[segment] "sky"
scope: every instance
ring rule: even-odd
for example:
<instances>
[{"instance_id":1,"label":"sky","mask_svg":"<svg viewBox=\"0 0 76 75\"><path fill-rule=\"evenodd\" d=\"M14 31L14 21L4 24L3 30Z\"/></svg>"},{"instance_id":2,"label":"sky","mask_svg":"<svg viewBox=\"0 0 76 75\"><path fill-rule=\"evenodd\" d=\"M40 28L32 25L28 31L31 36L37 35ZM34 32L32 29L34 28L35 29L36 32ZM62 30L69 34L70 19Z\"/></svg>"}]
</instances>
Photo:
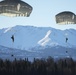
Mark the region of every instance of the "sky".
<instances>
[{"instance_id":1,"label":"sky","mask_svg":"<svg viewBox=\"0 0 76 75\"><path fill-rule=\"evenodd\" d=\"M11 27L18 25L29 26L44 27L52 27L57 29L61 29L62 30L72 28L72 29L76 29L76 24L62 25L60 25L56 24L55 17L55 15L61 12L66 11L70 11L76 14L76 8L75 10L76 4L76 0L72 1L74 0L21 0L27 3L33 7L33 10L30 16L28 17L8 17L0 15L0 29L4 28ZM3 0L0 0L1 1Z\"/></svg>"}]
</instances>

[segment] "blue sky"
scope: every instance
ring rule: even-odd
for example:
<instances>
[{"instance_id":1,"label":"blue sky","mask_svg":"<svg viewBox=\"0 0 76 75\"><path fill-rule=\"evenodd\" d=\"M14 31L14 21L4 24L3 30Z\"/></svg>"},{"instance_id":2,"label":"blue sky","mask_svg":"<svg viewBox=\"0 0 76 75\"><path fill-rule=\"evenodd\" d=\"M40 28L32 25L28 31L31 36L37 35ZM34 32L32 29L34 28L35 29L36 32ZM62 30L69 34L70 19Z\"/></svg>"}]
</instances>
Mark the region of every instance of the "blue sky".
<instances>
[{"instance_id":1,"label":"blue sky","mask_svg":"<svg viewBox=\"0 0 76 75\"><path fill-rule=\"evenodd\" d=\"M22 25L26 26L26 25L30 26L45 27L52 27L58 29L62 29L62 30L71 28L76 29L76 25L71 24L73 25L60 25L56 24L55 19L55 15L59 13L59 12L66 11L70 11L76 14L76 8L75 10L76 5L76 1L74 0L75 1L71 0L21 0L24 1L29 4L33 7L33 10L30 16L31 17L12 17L0 16L0 30L2 28L11 27L17 25ZM1 1L3 0L0 0Z\"/></svg>"}]
</instances>

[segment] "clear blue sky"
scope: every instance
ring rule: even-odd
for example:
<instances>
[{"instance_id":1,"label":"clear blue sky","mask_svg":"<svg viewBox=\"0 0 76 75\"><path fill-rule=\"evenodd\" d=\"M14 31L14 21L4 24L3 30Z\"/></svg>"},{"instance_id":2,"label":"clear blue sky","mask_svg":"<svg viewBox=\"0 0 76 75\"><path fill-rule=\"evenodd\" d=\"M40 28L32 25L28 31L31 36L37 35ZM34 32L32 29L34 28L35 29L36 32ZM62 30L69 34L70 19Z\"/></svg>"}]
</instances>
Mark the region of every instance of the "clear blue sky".
<instances>
[{"instance_id":1,"label":"clear blue sky","mask_svg":"<svg viewBox=\"0 0 76 75\"><path fill-rule=\"evenodd\" d=\"M44 27L52 27L58 29L67 29L72 28L76 29L76 25L71 24L73 25L60 25L56 24L55 19L55 15L60 12L65 11L70 11L76 14L76 7L75 9L76 5L76 0L21 0L24 1L29 4L33 7L33 10L30 16L31 17L13 17L15 18L12 17L0 16L0 30L2 28L15 26L16 25L25 25L26 27L26 25L30 26L31 24L31 26ZM1 1L3 0L0 0Z\"/></svg>"}]
</instances>

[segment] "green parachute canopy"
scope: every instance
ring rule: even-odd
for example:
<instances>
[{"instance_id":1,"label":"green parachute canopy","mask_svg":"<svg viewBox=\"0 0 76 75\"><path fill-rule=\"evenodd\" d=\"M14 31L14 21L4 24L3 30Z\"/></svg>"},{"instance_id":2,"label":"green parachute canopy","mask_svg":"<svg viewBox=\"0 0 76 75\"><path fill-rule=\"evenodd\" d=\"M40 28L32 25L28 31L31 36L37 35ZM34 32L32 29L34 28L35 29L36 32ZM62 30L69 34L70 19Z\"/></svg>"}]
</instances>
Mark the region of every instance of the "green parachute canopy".
<instances>
[{"instance_id":1,"label":"green parachute canopy","mask_svg":"<svg viewBox=\"0 0 76 75\"><path fill-rule=\"evenodd\" d=\"M32 6L31 6L28 4L20 0L2 0L4 1L0 1L0 15L3 15L11 17L24 16L29 17L33 9Z\"/></svg>"},{"instance_id":2,"label":"green parachute canopy","mask_svg":"<svg viewBox=\"0 0 76 75\"><path fill-rule=\"evenodd\" d=\"M73 13L69 11L66 11L59 13L55 16L56 20L56 23L59 24L63 25L68 24L76 24L76 15Z\"/></svg>"}]
</instances>

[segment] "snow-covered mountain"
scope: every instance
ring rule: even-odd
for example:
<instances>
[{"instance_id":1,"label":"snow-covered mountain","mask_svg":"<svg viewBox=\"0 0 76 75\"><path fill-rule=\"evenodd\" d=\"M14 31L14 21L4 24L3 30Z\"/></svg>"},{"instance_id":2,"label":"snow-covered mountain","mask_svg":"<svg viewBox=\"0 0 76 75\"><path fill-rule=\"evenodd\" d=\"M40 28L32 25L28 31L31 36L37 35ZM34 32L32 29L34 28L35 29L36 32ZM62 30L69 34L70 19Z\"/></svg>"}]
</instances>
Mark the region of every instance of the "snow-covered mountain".
<instances>
[{"instance_id":1,"label":"snow-covered mountain","mask_svg":"<svg viewBox=\"0 0 76 75\"><path fill-rule=\"evenodd\" d=\"M52 46L50 47L55 46L56 46L58 45L63 47L76 48L76 41L75 43L76 35L76 30L72 29L62 30L55 29L50 27L40 27L26 26L22 26L16 25L18 26L8 28L0 29L0 45L3 46L11 48L19 49L23 50L27 50L31 48L38 47L43 47L43 48L48 46ZM14 36L14 43L11 38L13 34ZM65 39L68 38L68 40Z\"/></svg>"},{"instance_id":2,"label":"snow-covered mountain","mask_svg":"<svg viewBox=\"0 0 76 75\"><path fill-rule=\"evenodd\" d=\"M24 59L28 57L30 59L28 60L33 60L35 58L48 58L46 57L51 56L57 59L57 58L72 57L75 61L76 59L76 41L75 43L76 35L76 30L72 29L62 30L55 29L50 27L40 27L26 26L22 26L16 25L18 26L8 28L0 29L0 58L4 59L8 59L13 60L15 58L20 59L20 58ZM14 43L11 38L13 34L14 38Z\"/></svg>"}]
</instances>

